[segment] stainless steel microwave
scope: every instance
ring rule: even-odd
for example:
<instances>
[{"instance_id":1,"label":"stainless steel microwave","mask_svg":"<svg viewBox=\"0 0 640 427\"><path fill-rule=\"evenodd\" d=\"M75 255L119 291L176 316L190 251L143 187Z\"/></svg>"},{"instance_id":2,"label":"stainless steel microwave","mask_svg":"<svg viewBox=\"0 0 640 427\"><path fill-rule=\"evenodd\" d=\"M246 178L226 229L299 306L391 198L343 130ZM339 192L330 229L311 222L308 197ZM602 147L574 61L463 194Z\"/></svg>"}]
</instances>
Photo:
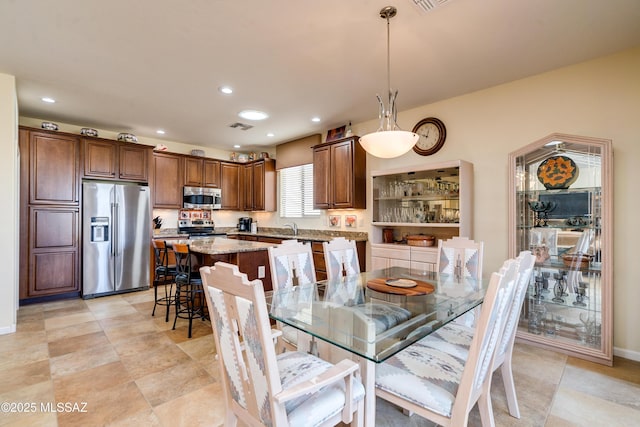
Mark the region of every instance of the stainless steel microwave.
<instances>
[{"instance_id":1,"label":"stainless steel microwave","mask_svg":"<svg viewBox=\"0 0 640 427\"><path fill-rule=\"evenodd\" d=\"M216 188L196 187L191 187L185 186L183 189L183 208L188 209L221 209L221 189Z\"/></svg>"}]
</instances>

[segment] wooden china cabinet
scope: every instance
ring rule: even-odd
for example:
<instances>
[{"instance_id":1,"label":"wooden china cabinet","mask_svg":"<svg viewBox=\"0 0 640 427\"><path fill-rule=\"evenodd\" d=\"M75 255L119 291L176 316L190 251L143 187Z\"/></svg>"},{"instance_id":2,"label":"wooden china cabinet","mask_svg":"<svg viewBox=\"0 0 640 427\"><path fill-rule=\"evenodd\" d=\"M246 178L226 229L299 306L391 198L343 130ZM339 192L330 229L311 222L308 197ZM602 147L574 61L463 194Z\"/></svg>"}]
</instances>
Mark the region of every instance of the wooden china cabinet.
<instances>
[{"instance_id":1,"label":"wooden china cabinet","mask_svg":"<svg viewBox=\"0 0 640 427\"><path fill-rule=\"evenodd\" d=\"M577 357L608 365L613 364L613 231L612 145L610 140L562 134L552 134L509 154L509 228L510 232L509 253L513 257L523 250L531 250L536 256L536 264L525 298L517 332L517 338L528 343L556 350Z\"/></svg>"}]
</instances>

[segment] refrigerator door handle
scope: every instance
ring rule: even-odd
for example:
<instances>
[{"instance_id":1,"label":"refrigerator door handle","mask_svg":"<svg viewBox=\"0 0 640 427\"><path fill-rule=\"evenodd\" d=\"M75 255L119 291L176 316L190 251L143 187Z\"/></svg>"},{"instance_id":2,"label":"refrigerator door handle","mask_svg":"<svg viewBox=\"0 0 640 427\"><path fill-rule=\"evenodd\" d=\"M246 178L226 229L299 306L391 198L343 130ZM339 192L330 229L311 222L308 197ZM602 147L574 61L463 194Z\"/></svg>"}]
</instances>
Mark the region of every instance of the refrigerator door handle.
<instances>
[{"instance_id":1,"label":"refrigerator door handle","mask_svg":"<svg viewBox=\"0 0 640 427\"><path fill-rule=\"evenodd\" d=\"M117 226L118 228L117 219L117 203L111 203L111 218L112 222L111 231L111 252L113 257L115 257L117 252Z\"/></svg>"}]
</instances>

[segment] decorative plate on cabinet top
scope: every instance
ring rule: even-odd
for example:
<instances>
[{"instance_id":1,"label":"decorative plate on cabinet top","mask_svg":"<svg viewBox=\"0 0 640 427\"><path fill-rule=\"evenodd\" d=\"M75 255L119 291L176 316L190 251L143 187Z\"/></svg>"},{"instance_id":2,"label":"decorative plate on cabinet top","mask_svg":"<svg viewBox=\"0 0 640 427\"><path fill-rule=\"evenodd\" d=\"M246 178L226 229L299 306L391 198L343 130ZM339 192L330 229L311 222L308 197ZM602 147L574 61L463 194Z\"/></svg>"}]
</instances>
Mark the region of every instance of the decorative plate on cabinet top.
<instances>
[{"instance_id":1,"label":"decorative plate on cabinet top","mask_svg":"<svg viewBox=\"0 0 640 427\"><path fill-rule=\"evenodd\" d=\"M575 182L578 177L579 172L576 163L569 157L561 155L546 158L539 166L537 170L537 176L539 181L544 185L546 189L566 189Z\"/></svg>"}]
</instances>

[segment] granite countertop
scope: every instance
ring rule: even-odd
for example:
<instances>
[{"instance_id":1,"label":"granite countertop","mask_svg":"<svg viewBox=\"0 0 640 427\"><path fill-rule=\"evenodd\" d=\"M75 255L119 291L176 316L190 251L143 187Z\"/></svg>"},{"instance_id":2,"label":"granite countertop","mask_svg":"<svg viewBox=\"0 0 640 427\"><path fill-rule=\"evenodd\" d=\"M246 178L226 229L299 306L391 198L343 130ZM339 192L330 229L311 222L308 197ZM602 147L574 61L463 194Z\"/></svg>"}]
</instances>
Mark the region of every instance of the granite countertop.
<instances>
[{"instance_id":1,"label":"granite countertop","mask_svg":"<svg viewBox=\"0 0 640 427\"><path fill-rule=\"evenodd\" d=\"M295 239L311 241L329 241L336 237L344 237L349 240L362 241L367 241L368 237L366 232L352 232L323 230L299 229L297 235L294 235L292 230L287 228L259 228L256 233L235 231L228 232L228 235L240 235L247 236L268 237L284 239Z\"/></svg>"},{"instance_id":2,"label":"granite countertop","mask_svg":"<svg viewBox=\"0 0 640 427\"><path fill-rule=\"evenodd\" d=\"M188 244L192 252L194 252L211 255L216 255L243 252L249 252L265 250L270 247L275 246L275 244L271 243L248 241L234 239L230 239L222 237L208 237L210 238L187 239L172 240L166 243L170 244L179 243Z\"/></svg>"}]
</instances>

